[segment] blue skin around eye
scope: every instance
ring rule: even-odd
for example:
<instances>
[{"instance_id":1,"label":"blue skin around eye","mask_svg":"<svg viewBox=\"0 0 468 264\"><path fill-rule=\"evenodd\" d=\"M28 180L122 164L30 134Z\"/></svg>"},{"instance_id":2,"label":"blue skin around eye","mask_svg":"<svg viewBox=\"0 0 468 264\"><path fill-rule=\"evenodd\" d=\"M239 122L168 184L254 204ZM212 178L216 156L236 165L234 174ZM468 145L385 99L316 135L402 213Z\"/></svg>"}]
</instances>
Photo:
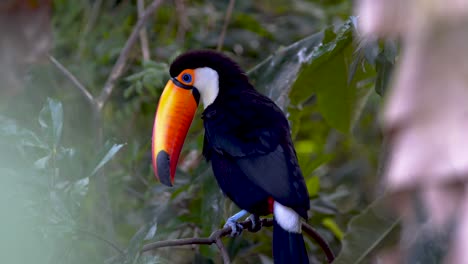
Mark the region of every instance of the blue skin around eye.
<instances>
[{"instance_id":1,"label":"blue skin around eye","mask_svg":"<svg viewBox=\"0 0 468 264\"><path fill-rule=\"evenodd\" d=\"M189 74L185 74L182 76L182 80L187 83L190 83L192 80L192 76Z\"/></svg>"}]
</instances>

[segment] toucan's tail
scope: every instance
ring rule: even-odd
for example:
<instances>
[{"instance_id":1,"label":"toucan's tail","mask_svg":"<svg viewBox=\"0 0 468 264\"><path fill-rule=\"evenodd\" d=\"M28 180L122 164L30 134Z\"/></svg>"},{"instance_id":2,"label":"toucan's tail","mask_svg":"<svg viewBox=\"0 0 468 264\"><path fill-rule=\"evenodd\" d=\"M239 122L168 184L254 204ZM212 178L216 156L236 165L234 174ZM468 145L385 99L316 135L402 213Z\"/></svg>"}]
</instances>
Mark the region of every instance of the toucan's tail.
<instances>
[{"instance_id":1,"label":"toucan's tail","mask_svg":"<svg viewBox=\"0 0 468 264\"><path fill-rule=\"evenodd\" d=\"M273 255L275 264L308 264L309 262L307 253L303 237L301 233L289 232L284 229L274 219L273 234Z\"/></svg>"}]
</instances>

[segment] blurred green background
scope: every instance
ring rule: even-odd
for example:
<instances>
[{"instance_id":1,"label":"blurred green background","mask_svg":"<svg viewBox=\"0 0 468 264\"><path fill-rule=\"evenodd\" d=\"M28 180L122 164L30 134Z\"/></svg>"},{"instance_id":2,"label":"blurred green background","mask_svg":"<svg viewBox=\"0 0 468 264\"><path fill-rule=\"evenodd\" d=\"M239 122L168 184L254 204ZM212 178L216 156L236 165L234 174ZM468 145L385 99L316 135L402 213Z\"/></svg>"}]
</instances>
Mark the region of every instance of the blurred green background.
<instances>
[{"instance_id":1,"label":"blurred green background","mask_svg":"<svg viewBox=\"0 0 468 264\"><path fill-rule=\"evenodd\" d=\"M174 188L163 187L153 176L150 153L152 125L159 96L168 78L168 66L173 58L186 50L202 48L216 49L225 19L229 1L166 0L152 15L145 28L149 45L150 60L143 60L140 41L132 47L122 77L118 79L110 97L101 110L93 107L71 81L53 64L46 60L25 67L17 76L20 81L15 85L3 81L0 93L0 170L2 174L0 208L2 213L0 246L2 263L221 263L216 246L173 247L140 254L139 249L147 242L185 237L206 236L223 225L226 218L239 210L220 191L212 175L211 168L201 157L203 133L201 119L195 118L184 147ZM329 242L335 253L340 252L348 221L363 211L380 194L377 185L381 138L377 124L378 110L396 52L393 45L386 43L360 44L356 31L357 19L352 17L352 2L339 0L262 0L256 1L236 0L221 50L235 60L246 70L256 87L276 101L286 113L291 123L296 149L310 195L311 207L309 223ZM138 19L137 2L122 0L86 0L77 1L55 0L51 3L52 47L50 54L62 64L96 97L100 94L115 62ZM242 236L224 241L234 263L271 263L271 229L265 228L256 234L244 232ZM305 237L311 263L325 263L325 256L311 238ZM378 235L393 230L394 226L364 221L364 228ZM359 245L371 244L365 257L378 246L371 237Z\"/></svg>"}]
</instances>

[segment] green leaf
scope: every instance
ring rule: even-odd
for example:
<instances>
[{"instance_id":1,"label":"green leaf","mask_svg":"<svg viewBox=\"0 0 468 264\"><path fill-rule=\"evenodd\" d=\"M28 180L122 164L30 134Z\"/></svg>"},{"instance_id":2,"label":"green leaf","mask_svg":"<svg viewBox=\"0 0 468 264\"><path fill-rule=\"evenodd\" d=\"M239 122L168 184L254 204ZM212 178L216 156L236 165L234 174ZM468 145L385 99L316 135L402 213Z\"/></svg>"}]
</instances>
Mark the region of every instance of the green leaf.
<instances>
[{"instance_id":1,"label":"green leaf","mask_svg":"<svg viewBox=\"0 0 468 264\"><path fill-rule=\"evenodd\" d=\"M69 208L66 204L66 200L63 196L63 193L56 191L51 191L49 194L49 199L50 205L53 210L53 213L48 215L50 223L58 225L64 231L71 232L75 223L76 223Z\"/></svg>"},{"instance_id":2,"label":"green leaf","mask_svg":"<svg viewBox=\"0 0 468 264\"><path fill-rule=\"evenodd\" d=\"M146 73L146 71L140 71L142 72L138 72L129 76L124 79L129 82L133 82L141 79Z\"/></svg>"},{"instance_id":3,"label":"green leaf","mask_svg":"<svg viewBox=\"0 0 468 264\"><path fill-rule=\"evenodd\" d=\"M389 238L391 233L397 230L399 223L399 219L389 215L385 208L385 196L380 198L379 198L368 207L350 221L347 231L343 238L342 245L342 249L340 253L333 263L336 264L354 264L361 263L374 251L384 244L385 240Z\"/></svg>"},{"instance_id":4,"label":"green leaf","mask_svg":"<svg viewBox=\"0 0 468 264\"><path fill-rule=\"evenodd\" d=\"M326 227L340 240L342 240L343 236L343 232L339 226L336 223L333 218L327 217L322 220L322 224Z\"/></svg>"},{"instance_id":5,"label":"green leaf","mask_svg":"<svg viewBox=\"0 0 468 264\"><path fill-rule=\"evenodd\" d=\"M257 89L272 99L284 110L289 104L300 108L312 95L317 95L317 103L321 114L331 126L345 133L349 132L355 115L356 105L362 97L366 98L367 93L358 92L358 88L369 89L371 82L363 82L375 76L375 72L369 64L360 60L353 60L354 53L353 40L353 24L351 19L335 31L331 27L295 43L277 52L251 70L248 74ZM293 121L298 119L292 117Z\"/></svg>"},{"instance_id":6,"label":"green leaf","mask_svg":"<svg viewBox=\"0 0 468 264\"><path fill-rule=\"evenodd\" d=\"M137 263L138 260L140 256L140 250L144 240L148 237L151 236L151 237L155 235L149 235L153 232L152 231L156 232L155 228L156 224L156 219L148 224L140 228L131 239L129 245L127 249L127 253L123 262L125 264L132 264Z\"/></svg>"},{"instance_id":7,"label":"green leaf","mask_svg":"<svg viewBox=\"0 0 468 264\"><path fill-rule=\"evenodd\" d=\"M233 27L237 27L249 30L263 37L266 37L272 40L273 36L268 30L267 31L264 27L254 16L246 13L235 13L233 17L232 22L231 22Z\"/></svg>"},{"instance_id":8,"label":"green leaf","mask_svg":"<svg viewBox=\"0 0 468 264\"><path fill-rule=\"evenodd\" d=\"M317 195L319 190L320 190L320 179L318 176L315 176L307 178L306 183L307 189L309 193L309 196L313 196Z\"/></svg>"},{"instance_id":9,"label":"green leaf","mask_svg":"<svg viewBox=\"0 0 468 264\"><path fill-rule=\"evenodd\" d=\"M46 168L49 161L51 159L51 155L46 155L48 156L45 156L39 159L34 162L34 166L39 169L44 169Z\"/></svg>"},{"instance_id":10,"label":"green leaf","mask_svg":"<svg viewBox=\"0 0 468 264\"><path fill-rule=\"evenodd\" d=\"M255 85L256 89L274 100L277 105L284 110L289 103L289 93L293 84L296 80L301 69L311 58L308 57L307 52L316 49L317 46L321 45L324 35L324 31L322 31L297 42L277 52L249 71L248 75L253 84Z\"/></svg>"},{"instance_id":11,"label":"green leaf","mask_svg":"<svg viewBox=\"0 0 468 264\"><path fill-rule=\"evenodd\" d=\"M157 70L167 72L169 68L169 66L165 63L161 62L157 62L150 60L143 62L143 67L146 69L150 68L157 69Z\"/></svg>"},{"instance_id":12,"label":"green leaf","mask_svg":"<svg viewBox=\"0 0 468 264\"><path fill-rule=\"evenodd\" d=\"M91 174L91 176L95 175L99 169L100 169L116 155L116 153L126 144L114 144L107 152L102 159L98 164L93 170Z\"/></svg>"},{"instance_id":13,"label":"green leaf","mask_svg":"<svg viewBox=\"0 0 468 264\"><path fill-rule=\"evenodd\" d=\"M124 93L123 95L125 99L127 99L134 93L135 89L135 85L133 85L129 86L126 90L125 88Z\"/></svg>"},{"instance_id":14,"label":"green leaf","mask_svg":"<svg viewBox=\"0 0 468 264\"><path fill-rule=\"evenodd\" d=\"M146 235L144 239L145 240L149 240L153 239L156 234L157 229L157 225L156 223L152 226L151 226Z\"/></svg>"},{"instance_id":15,"label":"green leaf","mask_svg":"<svg viewBox=\"0 0 468 264\"><path fill-rule=\"evenodd\" d=\"M63 123L63 111L62 104L58 101L48 98L47 104L40 112L38 121L40 125L46 133L51 141L55 147L59 145L62 133Z\"/></svg>"},{"instance_id":16,"label":"green leaf","mask_svg":"<svg viewBox=\"0 0 468 264\"><path fill-rule=\"evenodd\" d=\"M18 139L17 147L35 147L45 149L47 148L47 145L33 132L29 130L19 127L17 123L13 120L3 116L0 116L0 140L11 144L11 138Z\"/></svg>"},{"instance_id":17,"label":"green leaf","mask_svg":"<svg viewBox=\"0 0 468 264\"><path fill-rule=\"evenodd\" d=\"M306 56L311 57L309 65L303 68L299 76L292 89L290 97L293 105L301 105L305 102L314 94L317 96L317 102L319 110L327 122L333 127L345 133L349 132L356 115L355 111L362 108L356 107L360 102L361 97L367 99L367 93L358 90L368 90L371 86L372 82L366 81L375 76L375 72L371 66L365 61L363 61L359 53L355 53L355 49L353 45L353 27L352 22L348 21L337 31L336 35L332 34L331 29L325 31L328 41Z\"/></svg>"},{"instance_id":18,"label":"green leaf","mask_svg":"<svg viewBox=\"0 0 468 264\"><path fill-rule=\"evenodd\" d=\"M74 199L74 201L80 204L83 198L87 195L89 187L89 177L85 177L73 183L73 184L70 191L71 191L71 194Z\"/></svg>"},{"instance_id":19,"label":"green leaf","mask_svg":"<svg viewBox=\"0 0 468 264\"><path fill-rule=\"evenodd\" d=\"M301 153L308 154L316 152L318 149L317 143L315 141L311 140L301 140L295 142L295 148L297 153Z\"/></svg>"},{"instance_id":20,"label":"green leaf","mask_svg":"<svg viewBox=\"0 0 468 264\"><path fill-rule=\"evenodd\" d=\"M306 177L313 173L315 169L316 169L320 166L329 162L334 158L334 155L330 154L321 154L317 156L312 160L307 160L307 162L303 164L301 159L299 160L303 173L304 176Z\"/></svg>"},{"instance_id":21,"label":"green leaf","mask_svg":"<svg viewBox=\"0 0 468 264\"><path fill-rule=\"evenodd\" d=\"M164 80L165 82L168 78L166 76L167 73L160 70L152 69L148 69L142 79L142 83L147 89L151 90L155 90L159 87L162 87L164 84Z\"/></svg>"}]
</instances>

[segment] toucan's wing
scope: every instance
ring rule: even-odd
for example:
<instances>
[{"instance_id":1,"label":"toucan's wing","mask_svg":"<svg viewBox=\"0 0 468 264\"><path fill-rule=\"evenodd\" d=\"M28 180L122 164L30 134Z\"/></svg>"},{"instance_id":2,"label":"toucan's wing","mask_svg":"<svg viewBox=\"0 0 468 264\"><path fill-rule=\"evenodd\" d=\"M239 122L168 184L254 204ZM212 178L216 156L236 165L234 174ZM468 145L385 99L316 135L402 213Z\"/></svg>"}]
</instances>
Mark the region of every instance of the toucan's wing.
<instances>
[{"instance_id":1,"label":"toucan's wing","mask_svg":"<svg viewBox=\"0 0 468 264\"><path fill-rule=\"evenodd\" d=\"M210 119L205 124L206 139L213 150L219 155L230 157L251 182L262 189L283 205L295 208L304 218L309 205L308 193L299 167L291 139L288 122L279 108L268 98L252 90L241 94L240 100L236 100L237 105L230 107L226 105L222 107L216 107L217 111L210 116L208 107L204 117Z\"/></svg>"},{"instance_id":2,"label":"toucan's wing","mask_svg":"<svg viewBox=\"0 0 468 264\"><path fill-rule=\"evenodd\" d=\"M309 200L307 190L299 168L291 166L288 156L279 144L278 147L272 152L262 155L254 155L236 159L237 163L246 176L255 184L260 187L268 193L277 201L286 206L293 208L297 210L301 208L307 210L309 207ZM301 210L300 214L306 219L305 212Z\"/></svg>"},{"instance_id":3,"label":"toucan's wing","mask_svg":"<svg viewBox=\"0 0 468 264\"><path fill-rule=\"evenodd\" d=\"M288 124L281 111L272 101L265 97L249 93L245 93L250 96L243 96L242 99L235 100L235 105L231 102L227 102L223 106L217 105L210 105L204 112L202 116L205 120L204 124L205 128L205 139L213 149L217 153L234 157L244 157L249 155L266 154L273 151L279 144L282 134L289 129ZM259 97L255 99L252 97Z\"/></svg>"}]
</instances>

